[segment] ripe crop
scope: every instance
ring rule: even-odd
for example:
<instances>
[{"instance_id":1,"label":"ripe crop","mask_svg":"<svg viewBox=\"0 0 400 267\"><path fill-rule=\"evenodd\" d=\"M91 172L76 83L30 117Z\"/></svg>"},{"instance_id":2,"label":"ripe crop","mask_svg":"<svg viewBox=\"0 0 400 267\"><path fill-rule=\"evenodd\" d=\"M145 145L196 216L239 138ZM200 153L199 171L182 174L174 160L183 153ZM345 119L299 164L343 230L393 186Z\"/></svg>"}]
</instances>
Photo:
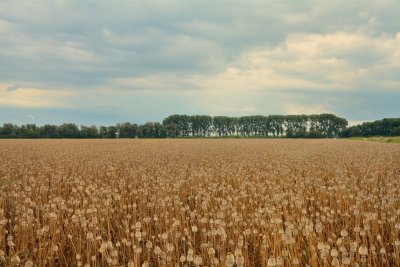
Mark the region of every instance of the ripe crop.
<instances>
[{"instance_id":1,"label":"ripe crop","mask_svg":"<svg viewBox=\"0 0 400 267\"><path fill-rule=\"evenodd\" d=\"M400 145L339 140L263 140L238 139L233 140L0 140L0 266L269 266L400 266Z\"/></svg>"}]
</instances>

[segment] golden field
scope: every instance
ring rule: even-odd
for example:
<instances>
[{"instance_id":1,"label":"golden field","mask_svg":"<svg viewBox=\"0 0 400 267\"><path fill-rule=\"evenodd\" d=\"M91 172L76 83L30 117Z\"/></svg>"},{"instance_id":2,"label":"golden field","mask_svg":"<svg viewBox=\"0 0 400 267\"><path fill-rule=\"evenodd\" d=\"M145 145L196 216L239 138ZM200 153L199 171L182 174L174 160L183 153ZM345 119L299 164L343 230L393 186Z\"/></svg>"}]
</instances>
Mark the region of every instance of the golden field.
<instances>
[{"instance_id":1,"label":"golden field","mask_svg":"<svg viewBox=\"0 0 400 267\"><path fill-rule=\"evenodd\" d=\"M344 140L269 140L263 139L191 140L0 140L0 266L272 266L400 266L400 145Z\"/></svg>"}]
</instances>

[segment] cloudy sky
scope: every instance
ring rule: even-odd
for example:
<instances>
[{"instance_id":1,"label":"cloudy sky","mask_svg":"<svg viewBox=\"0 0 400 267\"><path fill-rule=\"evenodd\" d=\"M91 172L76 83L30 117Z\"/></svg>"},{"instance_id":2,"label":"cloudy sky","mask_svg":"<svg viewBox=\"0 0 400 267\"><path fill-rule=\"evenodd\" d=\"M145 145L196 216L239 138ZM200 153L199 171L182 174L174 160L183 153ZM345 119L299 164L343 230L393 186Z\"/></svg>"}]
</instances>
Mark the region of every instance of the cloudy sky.
<instances>
[{"instance_id":1,"label":"cloudy sky","mask_svg":"<svg viewBox=\"0 0 400 267\"><path fill-rule=\"evenodd\" d=\"M134 1L56 0L50 1L0 0L0 122L29 123L37 124L71 122L86 124L113 124L124 121L139 122L158 121L170 114L246 115L255 114L305 114L331 112L354 122L400 116L400 0L363 1L279 0L229 0Z\"/></svg>"}]
</instances>

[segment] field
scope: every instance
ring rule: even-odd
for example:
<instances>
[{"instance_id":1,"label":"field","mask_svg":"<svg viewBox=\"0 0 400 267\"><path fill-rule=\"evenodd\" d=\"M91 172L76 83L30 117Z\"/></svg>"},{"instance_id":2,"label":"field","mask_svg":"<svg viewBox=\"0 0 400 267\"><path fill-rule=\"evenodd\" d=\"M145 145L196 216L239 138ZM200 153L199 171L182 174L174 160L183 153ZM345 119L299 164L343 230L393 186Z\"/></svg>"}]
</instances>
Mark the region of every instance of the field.
<instances>
[{"instance_id":1,"label":"field","mask_svg":"<svg viewBox=\"0 0 400 267\"><path fill-rule=\"evenodd\" d=\"M264 139L190 140L122 140L0 140L0 266L256 266L400 266L400 145L387 144L346 140L268 140Z\"/></svg>"},{"instance_id":2,"label":"field","mask_svg":"<svg viewBox=\"0 0 400 267\"><path fill-rule=\"evenodd\" d=\"M400 143L400 138L399 136L396 136L392 137L353 137L349 139L353 140L370 141L380 142L387 143Z\"/></svg>"}]
</instances>

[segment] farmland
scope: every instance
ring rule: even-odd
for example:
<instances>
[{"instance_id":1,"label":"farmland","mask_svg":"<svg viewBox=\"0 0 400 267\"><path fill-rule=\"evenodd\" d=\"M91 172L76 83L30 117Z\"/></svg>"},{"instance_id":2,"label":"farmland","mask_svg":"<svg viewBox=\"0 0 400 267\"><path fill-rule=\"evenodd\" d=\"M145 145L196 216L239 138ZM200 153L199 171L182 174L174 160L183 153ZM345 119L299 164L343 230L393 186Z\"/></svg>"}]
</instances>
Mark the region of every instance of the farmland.
<instances>
[{"instance_id":1,"label":"farmland","mask_svg":"<svg viewBox=\"0 0 400 267\"><path fill-rule=\"evenodd\" d=\"M398 136L393 136L391 137L353 137L349 139L353 140L368 141L380 142L387 143L400 143L400 137Z\"/></svg>"},{"instance_id":2,"label":"farmland","mask_svg":"<svg viewBox=\"0 0 400 267\"><path fill-rule=\"evenodd\" d=\"M400 266L400 145L344 140L227 139L121 140L0 140L0 266L250 266L358 266Z\"/></svg>"}]
</instances>

